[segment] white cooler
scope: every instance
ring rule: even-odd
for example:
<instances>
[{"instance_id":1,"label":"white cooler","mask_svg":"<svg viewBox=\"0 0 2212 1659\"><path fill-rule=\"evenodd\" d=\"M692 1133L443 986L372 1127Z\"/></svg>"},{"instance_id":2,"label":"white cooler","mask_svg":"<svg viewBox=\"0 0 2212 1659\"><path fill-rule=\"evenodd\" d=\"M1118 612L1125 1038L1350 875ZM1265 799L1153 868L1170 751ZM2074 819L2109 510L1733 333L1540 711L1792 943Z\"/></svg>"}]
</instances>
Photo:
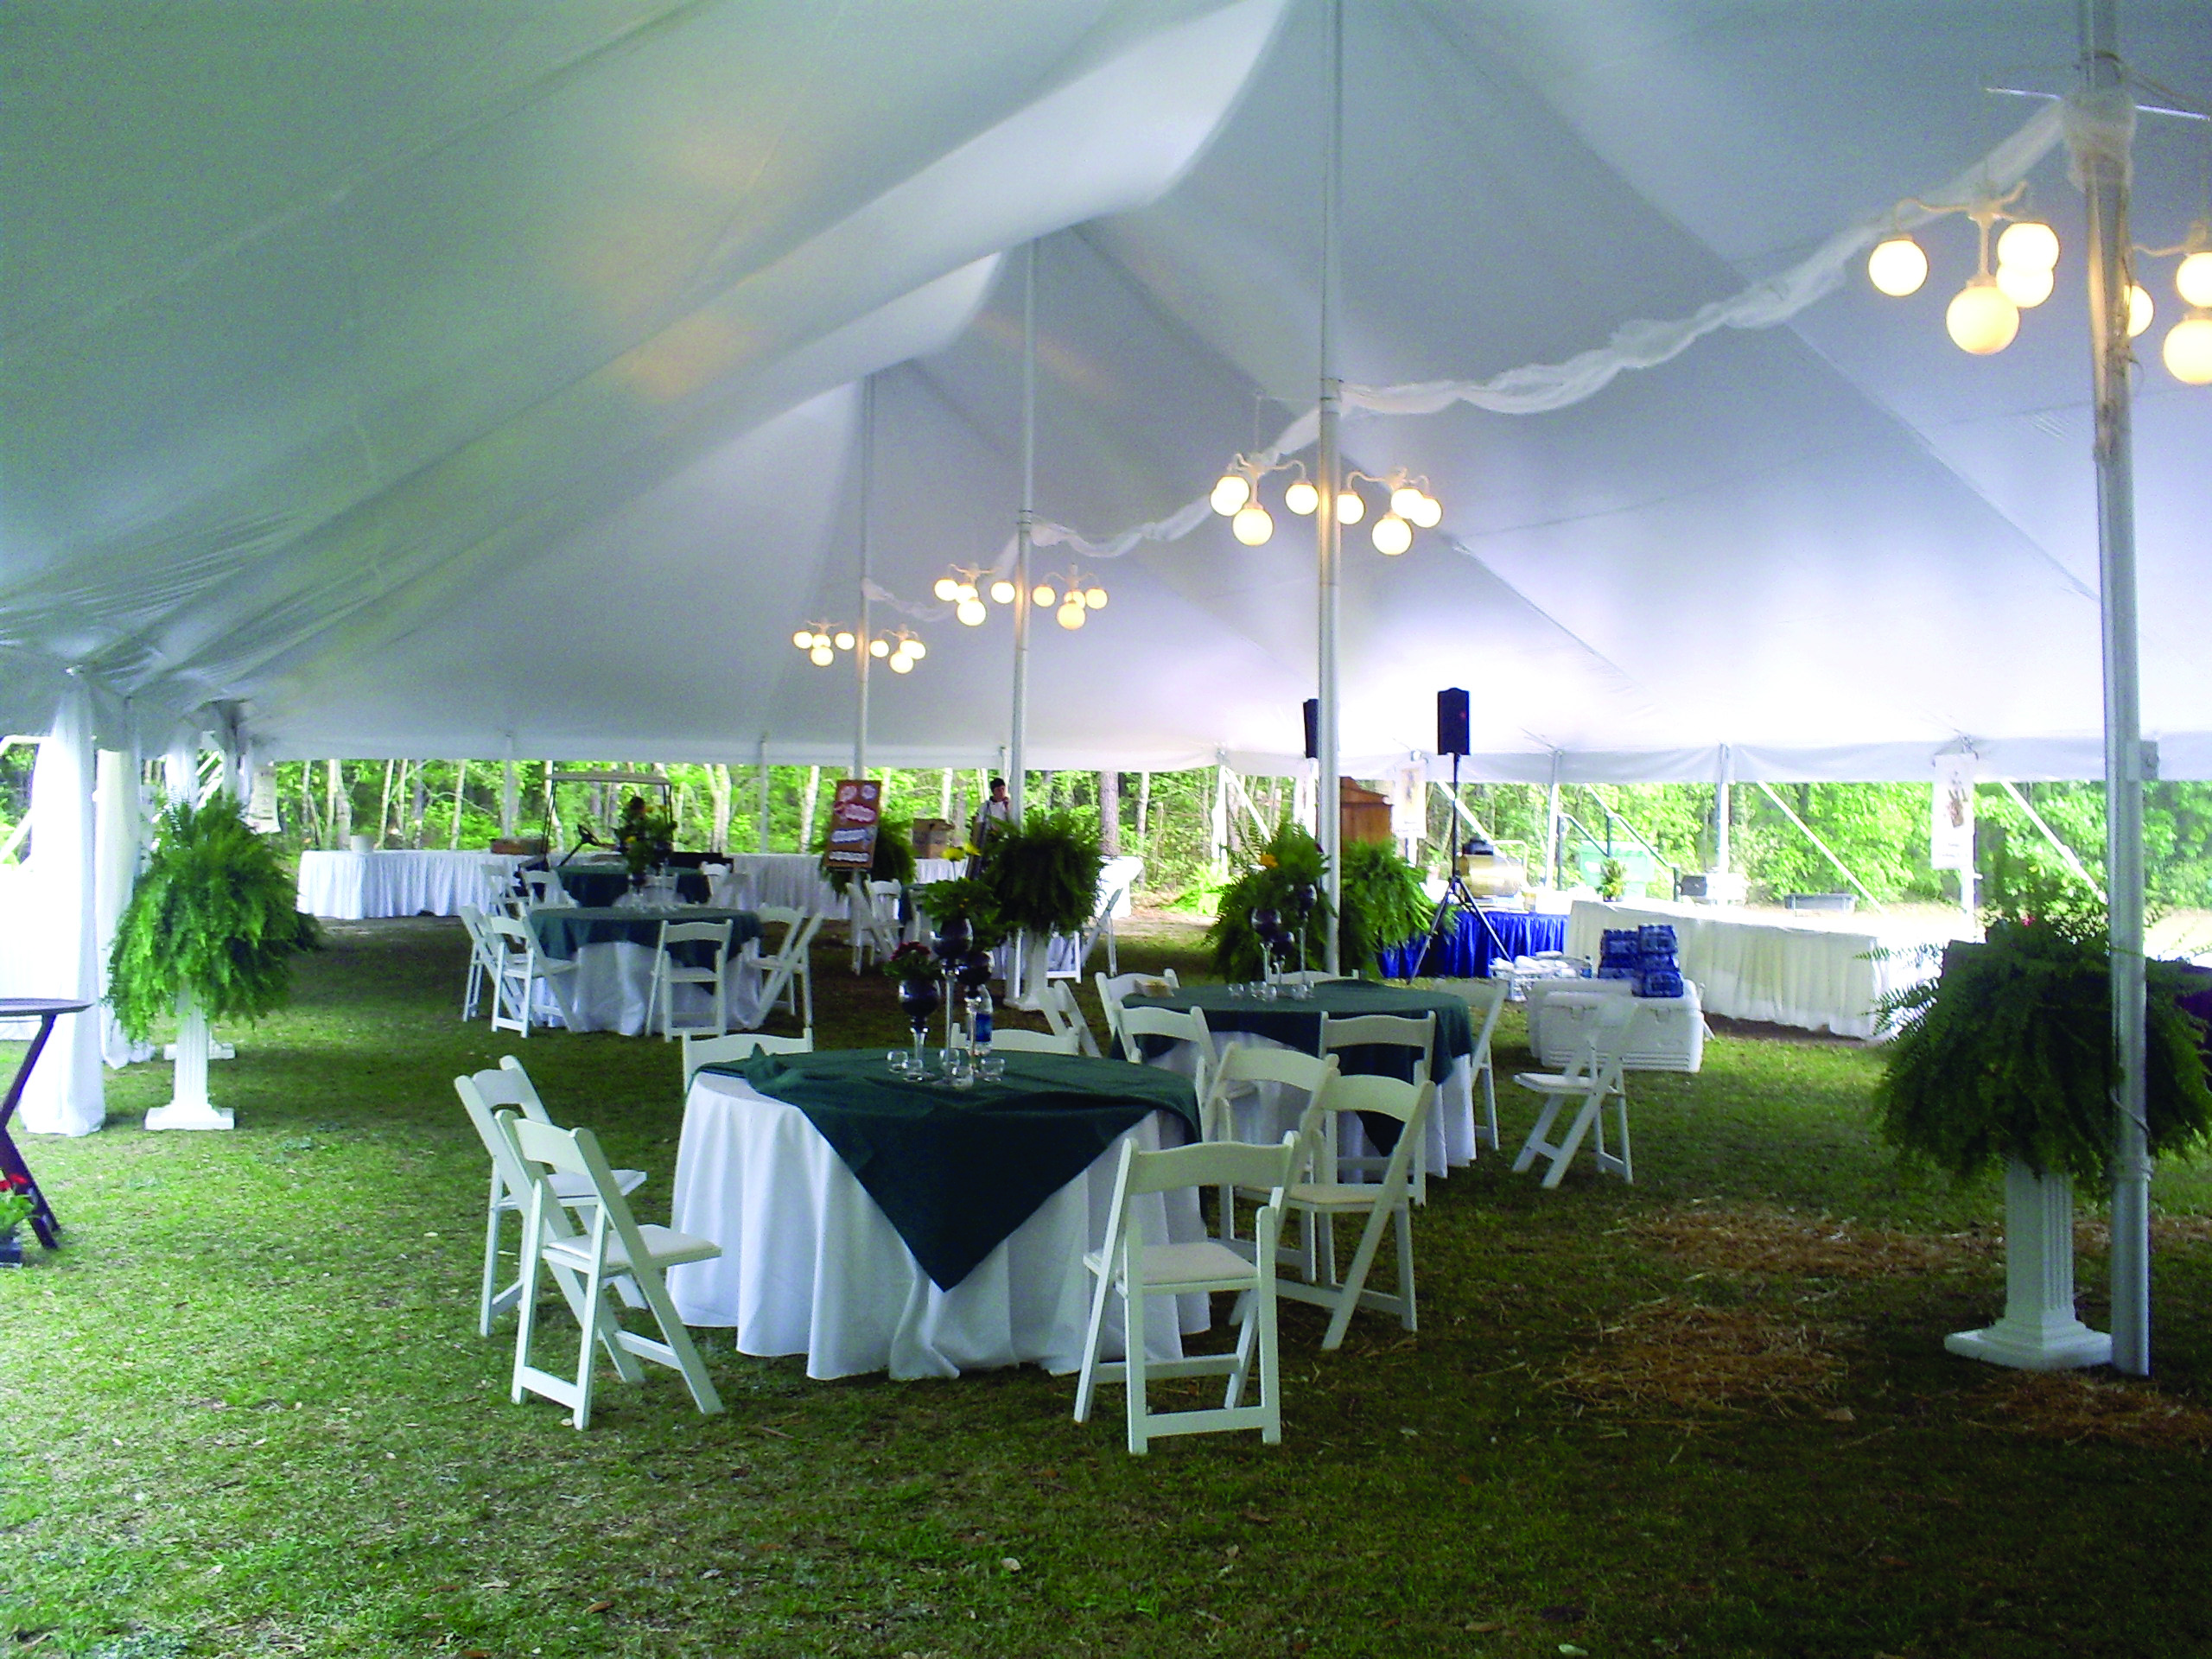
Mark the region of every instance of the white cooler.
<instances>
[{"instance_id":1,"label":"white cooler","mask_svg":"<svg viewBox=\"0 0 2212 1659\"><path fill-rule=\"evenodd\" d=\"M1631 982L1626 979L1574 979L1534 980L1526 985L1531 1042L1545 1066L1556 1071L1573 1060L1586 1046L1590 1020L1604 998L1632 996ZM1696 984L1686 979L1681 998L1636 998L1643 1013L1634 1029L1633 1044L1623 1060L1627 1070L1665 1070L1694 1073L1700 1071L1706 1031Z\"/></svg>"}]
</instances>

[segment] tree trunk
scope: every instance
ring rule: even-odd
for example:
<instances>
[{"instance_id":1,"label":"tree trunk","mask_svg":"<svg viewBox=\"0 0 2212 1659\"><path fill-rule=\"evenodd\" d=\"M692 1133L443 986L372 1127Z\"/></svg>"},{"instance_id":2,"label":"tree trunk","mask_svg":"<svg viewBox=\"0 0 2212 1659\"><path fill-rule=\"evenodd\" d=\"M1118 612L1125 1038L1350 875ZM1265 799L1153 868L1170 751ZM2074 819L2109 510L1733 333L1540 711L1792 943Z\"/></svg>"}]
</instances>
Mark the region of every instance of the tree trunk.
<instances>
[{"instance_id":1,"label":"tree trunk","mask_svg":"<svg viewBox=\"0 0 2212 1659\"><path fill-rule=\"evenodd\" d=\"M713 813L709 849L715 855L727 855L732 805L733 786L729 768L726 764L715 763L709 766L708 778Z\"/></svg>"},{"instance_id":2,"label":"tree trunk","mask_svg":"<svg viewBox=\"0 0 2212 1659\"><path fill-rule=\"evenodd\" d=\"M465 785L468 763L465 760L456 762L453 803L453 817L448 849L457 851L461 844Z\"/></svg>"},{"instance_id":3,"label":"tree trunk","mask_svg":"<svg viewBox=\"0 0 2212 1659\"><path fill-rule=\"evenodd\" d=\"M819 766L810 766L806 791L802 804L798 851L811 851L814 842L813 830L821 769Z\"/></svg>"},{"instance_id":4,"label":"tree trunk","mask_svg":"<svg viewBox=\"0 0 2212 1659\"><path fill-rule=\"evenodd\" d=\"M394 785L394 761L388 759L385 766L380 798L375 844L378 849L384 845Z\"/></svg>"},{"instance_id":5,"label":"tree trunk","mask_svg":"<svg viewBox=\"0 0 2212 1659\"><path fill-rule=\"evenodd\" d=\"M1098 773L1098 808L1100 819L1102 851L1109 856L1116 856L1121 854L1120 815L1120 773L1109 770Z\"/></svg>"},{"instance_id":6,"label":"tree trunk","mask_svg":"<svg viewBox=\"0 0 2212 1659\"><path fill-rule=\"evenodd\" d=\"M1140 772L1135 831L1138 855L1149 857L1148 833L1152 790L1152 773L1148 771Z\"/></svg>"}]
</instances>

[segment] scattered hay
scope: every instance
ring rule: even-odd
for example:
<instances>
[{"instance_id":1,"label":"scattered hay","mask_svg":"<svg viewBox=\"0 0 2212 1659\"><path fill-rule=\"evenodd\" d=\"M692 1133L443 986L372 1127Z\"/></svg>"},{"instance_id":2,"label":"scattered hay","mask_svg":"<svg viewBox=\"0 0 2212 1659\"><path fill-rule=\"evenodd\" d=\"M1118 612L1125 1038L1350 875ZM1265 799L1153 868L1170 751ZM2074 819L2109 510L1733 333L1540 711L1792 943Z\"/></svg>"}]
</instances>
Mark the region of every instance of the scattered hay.
<instances>
[{"instance_id":1,"label":"scattered hay","mask_svg":"<svg viewBox=\"0 0 2212 1659\"><path fill-rule=\"evenodd\" d=\"M2153 1216L2150 1224L2153 1249L2164 1250L2187 1246L2199 1246L2212 1243L2212 1216L2164 1213ZM2101 1255L2110 1252L2110 1229L2108 1217L2087 1215L2077 1217L2075 1226L2075 1249L2081 1252Z\"/></svg>"},{"instance_id":2,"label":"scattered hay","mask_svg":"<svg viewBox=\"0 0 2212 1659\"><path fill-rule=\"evenodd\" d=\"M1663 1300L1637 1308L1617 1325L1601 1328L1599 1348L1569 1361L1549 1385L1577 1400L1605 1408L1664 1408L1677 1410L1726 1411L1753 1401L1775 1405L1815 1402L1832 1395L1845 1377L1845 1363L1831 1347L1845 1332L1842 1327L1783 1319L1752 1308L1719 1308Z\"/></svg>"},{"instance_id":3,"label":"scattered hay","mask_svg":"<svg viewBox=\"0 0 2212 1659\"><path fill-rule=\"evenodd\" d=\"M1971 1420L1978 1427L2029 1437L2077 1442L2094 1440L2158 1450L2203 1450L2212 1446L2212 1411L2163 1393L2152 1383L2093 1376L2081 1372L2011 1375L1990 1388L1984 1414Z\"/></svg>"},{"instance_id":4,"label":"scattered hay","mask_svg":"<svg viewBox=\"0 0 2212 1659\"><path fill-rule=\"evenodd\" d=\"M1984 1231L1937 1236L1906 1234L1783 1209L1701 1205L1663 1211L1630 1224L1627 1231L1707 1270L1752 1275L1784 1274L1821 1278L1860 1279L1930 1274L1982 1264L2001 1249L2001 1238Z\"/></svg>"}]
</instances>

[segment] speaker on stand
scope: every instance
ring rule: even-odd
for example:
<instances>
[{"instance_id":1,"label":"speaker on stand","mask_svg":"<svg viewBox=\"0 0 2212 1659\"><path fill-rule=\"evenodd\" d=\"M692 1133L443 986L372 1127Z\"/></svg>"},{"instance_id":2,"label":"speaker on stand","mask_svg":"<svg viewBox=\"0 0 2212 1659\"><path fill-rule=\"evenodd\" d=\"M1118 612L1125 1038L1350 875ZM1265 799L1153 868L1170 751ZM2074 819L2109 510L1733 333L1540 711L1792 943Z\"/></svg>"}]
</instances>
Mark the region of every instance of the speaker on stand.
<instances>
[{"instance_id":1,"label":"speaker on stand","mask_svg":"<svg viewBox=\"0 0 2212 1659\"><path fill-rule=\"evenodd\" d=\"M1416 968L1426 968L1432 958L1455 907L1475 913L1491 937L1494 953L1507 954L1506 944L1465 883L1459 868L1458 795L1460 762L1470 752L1470 697L1465 688L1446 688L1437 694L1437 754L1452 757L1452 797L1454 807L1450 836L1446 887L1438 903L1430 934Z\"/></svg>"}]
</instances>

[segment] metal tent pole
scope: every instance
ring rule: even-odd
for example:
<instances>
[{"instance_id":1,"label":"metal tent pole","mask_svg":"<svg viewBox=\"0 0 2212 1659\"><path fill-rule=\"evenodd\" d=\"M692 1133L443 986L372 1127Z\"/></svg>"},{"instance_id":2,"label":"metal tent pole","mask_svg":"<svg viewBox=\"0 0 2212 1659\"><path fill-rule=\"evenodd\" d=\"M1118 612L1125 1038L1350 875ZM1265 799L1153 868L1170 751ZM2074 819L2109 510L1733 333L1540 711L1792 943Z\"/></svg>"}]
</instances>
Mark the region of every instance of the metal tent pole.
<instances>
[{"instance_id":1,"label":"metal tent pole","mask_svg":"<svg viewBox=\"0 0 2212 1659\"><path fill-rule=\"evenodd\" d=\"M2145 1117L2146 1057L2142 825L2143 747L2141 743L2129 383L2130 351L2126 329L2129 300L2128 159L2100 143L2081 156L2091 247L2088 276L2095 415L2094 457L2097 469L2112 1010L2118 1068L2110 1270L2113 1363L2123 1374L2147 1376L2151 1367L2149 1288L2149 1163ZM2082 0L2081 97L2107 110L2129 96L2118 48L2116 0Z\"/></svg>"},{"instance_id":2,"label":"metal tent pole","mask_svg":"<svg viewBox=\"0 0 2212 1659\"><path fill-rule=\"evenodd\" d=\"M859 618L855 648L857 692L853 778L865 778L868 767L871 626L872 520L874 448L874 380L872 374L862 382Z\"/></svg>"},{"instance_id":3,"label":"metal tent pole","mask_svg":"<svg viewBox=\"0 0 2212 1659\"><path fill-rule=\"evenodd\" d=\"M1732 750L1729 746L1722 745L1719 754L1719 769L1716 790L1716 829L1715 869L1724 874L1732 872L1732 787L1734 778Z\"/></svg>"},{"instance_id":4,"label":"metal tent pole","mask_svg":"<svg viewBox=\"0 0 2212 1659\"><path fill-rule=\"evenodd\" d=\"M1035 288L1037 251L1034 240L1027 245L1023 279L1023 341L1021 431L1021 499L1017 520L1014 614L1014 653L1010 739L1007 764L1010 804L1014 823L1020 823L1026 814L1026 747L1032 586L1031 561L1034 506L1035 415Z\"/></svg>"},{"instance_id":5,"label":"metal tent pole","mask_svg":"<svg viewBox=\"0 0 2212 1659\"><path fill-rule=\"evenodd\" d=\"M1317 740L1319 836L1325 861L1326 895L1332 916L1341 918L1343 899L1338 656L1342 531L1336 508L1341 478L1338 444L1339 382L1337 372L1334 309L1338 283L1338 199L1340 182L1343 89L1342 56L1343 30L1342 0L1329 0L1325 30L1325 134L1321 209L1323 248L1319 301L1319 385L1318 448L1319 679ZM1325 968L1332 975L1341 972L1339 927L1331 926L1326 938Z\"/></svg>"}]
</instances>

